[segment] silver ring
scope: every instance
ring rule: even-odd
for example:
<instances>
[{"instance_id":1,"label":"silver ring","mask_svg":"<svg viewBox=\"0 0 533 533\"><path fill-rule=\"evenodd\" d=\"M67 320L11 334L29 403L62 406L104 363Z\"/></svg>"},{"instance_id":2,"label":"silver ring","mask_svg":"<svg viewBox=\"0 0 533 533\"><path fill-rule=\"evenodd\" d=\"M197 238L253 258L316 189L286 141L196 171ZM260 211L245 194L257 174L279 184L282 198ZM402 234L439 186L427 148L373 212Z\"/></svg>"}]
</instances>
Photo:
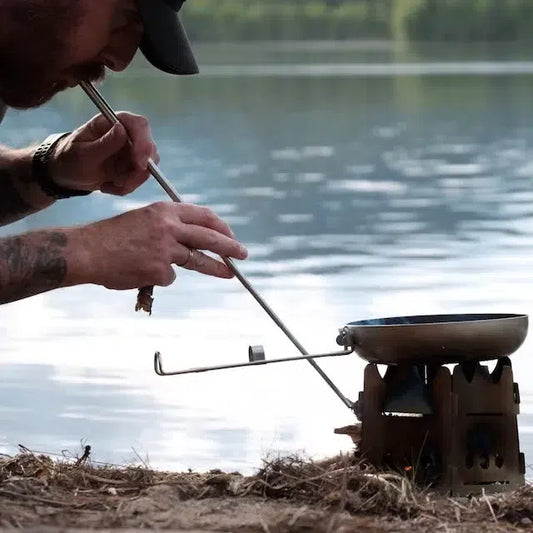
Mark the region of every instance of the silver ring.
<instances>
[{"instance_id":1,"label":"silver ring","mask_svg":"<svg viewBox=\"0 0 533 533\"><path fill-rule=\"evenodd\" d=\"M192 261L194 252L194 250L189 248L188 247L189 255L186 260L182 263L181 264L177 264L178 267L185 267L188 263Z\"/></svg>"}]
</instances>

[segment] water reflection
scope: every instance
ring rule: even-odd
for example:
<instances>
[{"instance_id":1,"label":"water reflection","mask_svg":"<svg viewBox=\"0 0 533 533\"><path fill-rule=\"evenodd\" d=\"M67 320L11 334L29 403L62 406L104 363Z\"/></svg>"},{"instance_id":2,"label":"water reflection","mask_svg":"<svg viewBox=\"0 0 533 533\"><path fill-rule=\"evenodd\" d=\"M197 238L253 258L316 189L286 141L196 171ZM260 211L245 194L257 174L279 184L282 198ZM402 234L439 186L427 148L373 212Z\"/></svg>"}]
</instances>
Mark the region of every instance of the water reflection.
<instances>
[{"instance_id":1,"label":"water reflection","mask_svg":"<svg viewBox=\"0 0 533 533\"><path fill-rule=\"evenodd\" d=\"M334 349L337 329L347 322L372 317L436 313L503 312L531 314L532 230L533 123L532 82L528 64L514 75L506 65L491 62L491 71L472 76L450 69L438 76L420 75L420 64L408 76L398 75L396 65L379 77L363 75L327 76L216 77L208 75L191 80L124 75L111 78L103 90L115 106L150 116L164 170L187 200L209 205L229 220L252 254L242 268L307 348L316 352ZM57 451L88 437L98 458L119 461L135 447L148 453L154 466L252 468L267 451L304 449L319 456L349 448L349 441L333 435L332 428L350 423L353 417L305 363L180 378L157 378L152 371L153 351L162 350L168 369L245 360L248 344L265 344L269 356L295 355L292 347L239 285L181 272L174 287L156 290L155 315L151 318L133 314L134 293L114 293L95 287L81 287L44 295L0 309L0 334L6 379L1 411L5 450L16 442ZM70 129L94 114L90 102L73 90L40 111L10 114L0 129L0 142L21 145L55 131ZM149 182L131 198L119 199L100 195L60 202L43 213L4 229L3 233L95 220L162 199L158 186ZM363 362L354 357L322 363L348 397L355 398L362 383ZM530 338L512 360L525 398L528 394ZM533 454L528 429L533 406L524 400L522 420L524 451ZM345 49L338 51L338 63L347 62ZM389 58L390 49L375 51Z\"/></svg>"}]
</instances>

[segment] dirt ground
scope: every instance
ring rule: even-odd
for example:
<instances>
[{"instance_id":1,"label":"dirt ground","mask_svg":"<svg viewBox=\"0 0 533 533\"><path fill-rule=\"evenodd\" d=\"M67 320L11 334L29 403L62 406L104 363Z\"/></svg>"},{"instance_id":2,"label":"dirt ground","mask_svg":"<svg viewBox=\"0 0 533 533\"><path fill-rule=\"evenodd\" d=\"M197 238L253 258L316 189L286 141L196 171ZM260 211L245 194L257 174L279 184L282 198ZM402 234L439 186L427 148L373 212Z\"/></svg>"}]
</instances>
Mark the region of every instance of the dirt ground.
<instances>
[{"instance_id":1,"label":"dirt ground","mask_svg":"<svg viewBox=\"0 0 533 533\"><path fill-rule=\"evenodd\" d=\"M527 486L516 492L502 495L452 499L430 494L414 487L407 477L392 473L377 473L366 467L354 456L344 455L316 463L296 457L279 458L265 463L255 476L245 477L239 474L214 471L205 474L157 472L143 466L119 468L93 465L88 457L59 461L25 450L20 455L0 459L0 532L16 529L32 532L62 533L101 530L128 533L149 529L183 532L330 532L334 533L363 532L486 532L533 531L533 487Z\"/></svg>"}]
</instances>

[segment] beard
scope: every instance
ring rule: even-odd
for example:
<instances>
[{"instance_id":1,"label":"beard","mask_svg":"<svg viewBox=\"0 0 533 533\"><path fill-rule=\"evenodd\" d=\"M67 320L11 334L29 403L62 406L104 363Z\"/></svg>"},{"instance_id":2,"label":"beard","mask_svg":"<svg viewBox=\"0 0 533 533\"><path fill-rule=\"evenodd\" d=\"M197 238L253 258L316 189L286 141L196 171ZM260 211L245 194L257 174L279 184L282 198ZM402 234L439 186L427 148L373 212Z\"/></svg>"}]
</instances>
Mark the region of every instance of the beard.
<instances>
[{"instance_id":1,"label":"beard","mask_svg":"<svg viewBox=\"0 0 533 533\"><path fill-rule=\"evenodd\" d=\"M22 3L18 0L8 1L6 9L8 14L7 19L11 31L6 42L0 42L0 98L9 108L26 109L40 106L50 100L55 94L72 86L81 81L99 81L105 77L105 68L102 64L93 62L66 68L66 52L70 46L73 30L79 22L81 11L79 4L74 0L28 0Z\"/></svg>"},{"instance_id":2,"label":"beard","mask_svg":"<svg viewBox=\"0 0 533 533\"><path fill-rule=\"evenodd\" d=\"M78 81L89 81L93 82L103 80L105 76L105 66L96 63L76 66L68 71L68 82L63 73L60 78L52 72L38 68L38 65L28 65L24 69L22 64L18 64L16 69L6 68L0 56L0 70L4 79L0 80L0 100L10 107L17 109L28 109L41 106L50 100L58 93L72 86Z\"/></svg>"}]
</instances>

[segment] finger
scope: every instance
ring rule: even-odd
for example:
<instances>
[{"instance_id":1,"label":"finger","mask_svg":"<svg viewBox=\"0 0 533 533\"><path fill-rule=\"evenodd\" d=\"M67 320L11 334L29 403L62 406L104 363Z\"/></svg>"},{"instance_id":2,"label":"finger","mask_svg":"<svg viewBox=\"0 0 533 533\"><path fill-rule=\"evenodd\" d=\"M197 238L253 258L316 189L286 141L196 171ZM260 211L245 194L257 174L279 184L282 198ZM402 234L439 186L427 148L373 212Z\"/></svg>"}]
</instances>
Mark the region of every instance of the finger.
<instances>
[{"instance_id":1,"label":"finger","mask_svg":"<svg viewBox=\"0 0 533 533\"><path fill-rule=\"evenodd\" d=\"M234 239L208 228L186 224L180 226L179 235L178 239L180 243L192 248L202 250L207 250L222 256L227 256L242 260L246 259L248 255L246 248Z\"/></svg>"},{"instance_id":2,"label":"finger","mask_svg":"<svg viewBox=\"0 0 533 533\"><path fill-rule=\"evenodd\" d=\"M183 250L180 250L180 257L177 259L176 264L181 265L185 269L220 278L229 279L233 278L234 276L233 272L222 262L210 257L198 250L192 250L192 255L189 250L183 246Z\"/></svg>"},{"instance_id":3,"label":"finger","mask_svg":"<svg viewBox=\"0 0 533 533\"><path fill-rule=\"evenodd\" d=\"M129 194L142 185L150 177L150 172L146 169L140 170L132 167L128 150L128 155L121 154L109 159L104 166L106 174L111 179L100 186L100 191L106 194L122 196ZM154 145L151 158L156 164L159 162L159 155Z\"/></svg>"},{"instance_id":4,"label":"finger","mask_svg":"<svg viewBox=\"0 0 533 533\"><path fill-rule=\"evenodd\" d=\"M102 136L95 140L83 143L80 148L84 151L84 155L95 160L103 161L120 152L127 144L128 140L125 128L120 124L116 124Z\"/></svg>"},{"instance_id":5,"label":"finger","mask_svg":"<svg viewBox=\"0 0 533 533\"><path fill-rule=\"evenodd\" d=\"M150 175L150 174L147 170L141 171L136 170L122 177L118 180L104 183L100 188L100 191L107 194L122 196L129 194L146 182Z\"/></svg>"},{"instance_id":6,"label":"finger","mask_svg":"<svg viewBox=\"0 0 533 533\"><path fill-rule=\"evenodd\" d=\"M148 160L156 151L151 132L148 120L144 117L130 113L120 112L118 115L120 120L126 129L131 142L131 151L134 164L140 169L146 169L148 164Z\"/></svg>"},{"instance_id":7,"label":"finger","mask_svg":"<svg viewBox=\"0 0 533 533\"><path fill-rule=\"evenodd\" d=\"M182 204L174 204L178 212L180 220L185 223L212 229L229 237L234 238L235 236L229 225L211 210L208 208L192 204L180 203Z\"/></svg>"},{"instance_id":8,"label":"finger","mask_svg":"<svg viewBox=\"0 0 533 533\"><path fill-rule=\"evenodd\" d=\"M106 117L101 114L98 114L85 124L79 127L76 131L76 140L84 142L90 142L98 139L107 133L111 129L113 125Z\"/></svg>"},{"instance_id":9,"label":"finger","mask_svg":"<svg viewBox=\"0 0 533 533\"><path fill-rule=\"evenodd\" d=\"M80 132L80 140L89 141L98 139L110 130L113 125L108 118L101 114L97 114L84 125L79 128ZM129 124L139 116L134 114L122 111L117 113L117 117L122 124ZM128 129L127 125L125 129Z\"/></svg>"}]
</instances>

